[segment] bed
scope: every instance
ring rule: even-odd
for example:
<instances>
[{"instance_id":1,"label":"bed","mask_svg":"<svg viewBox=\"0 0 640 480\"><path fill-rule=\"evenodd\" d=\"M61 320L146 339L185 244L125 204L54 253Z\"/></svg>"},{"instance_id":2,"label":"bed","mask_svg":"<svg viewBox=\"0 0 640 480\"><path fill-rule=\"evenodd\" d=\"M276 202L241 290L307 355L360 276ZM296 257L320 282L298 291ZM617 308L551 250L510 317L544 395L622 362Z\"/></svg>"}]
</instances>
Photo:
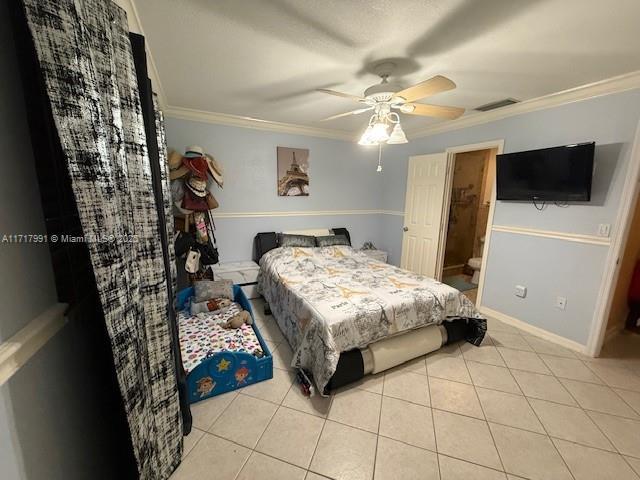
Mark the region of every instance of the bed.
<instances>
[{"instance_id":1,"label":"bed","mask_svg":"<svg viewBox=\"0 0 640 480\"><path fill-rule=\"evenodd\" d=\"M437 281L376 260L361 253L348 246L336 246L311 248L297 247L275 248L272 241L257 242L271 246L266 252L258 250L260 269L258 289L268 303L276 321L294 351L292 366L310 372L319 392L326 393L326 388L335 373L342 354L374 344L382 339L443 322L461 321L473 327L474 334L468 340L478 345L486 332L486 322L473 305L461 292Z\"/></svg>"},{"instance_id":2,"label":"bed","mask_svg":"<svg viewBox=\"0 0 640 480\"><path fill-rule=\"evenodd\" d=\"M252 325L243 325L237 329L223 329L222 324L242 309L248 311L253 318L251 306L240 286L234 285L233 290L235 304L221 311L207 312L191 315L188 310L189 300L193 295L193 287L182 290L177 297L179 336L183 365L187 374L187 386L190 404L195 402L258 382L272 378L272 356L254 321Z\"/></svg>"}]
</instances>

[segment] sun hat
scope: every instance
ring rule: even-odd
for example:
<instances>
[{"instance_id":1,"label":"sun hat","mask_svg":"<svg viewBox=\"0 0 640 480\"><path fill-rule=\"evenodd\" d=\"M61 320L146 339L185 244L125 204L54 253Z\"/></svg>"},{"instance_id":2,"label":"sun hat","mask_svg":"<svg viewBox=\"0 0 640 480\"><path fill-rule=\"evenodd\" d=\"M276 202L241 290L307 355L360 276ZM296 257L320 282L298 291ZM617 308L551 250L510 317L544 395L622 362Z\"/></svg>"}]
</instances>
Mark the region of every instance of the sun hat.
<instances>
[{"instance_id":1,"label":"sun hat","mask_svg":"<svg viewBox=\"0 0 640 480\"><path fill-rule=\"evenodd\" d=\"M176 151L172 150L168 156L168 164L170 169L169 176L170 180L175 180L184 176L189 172L189 168L183 164L183 157Z\"/></svg>"},{"instance_id":2,"label":"sun hat","mask_svg":"<svg viewBox=\"0 0 640 480\"><path fill-rule=\"evenodd\" d=\"M207 193L207 189L206 188L207 184L206 180L203 180L193 175L187 180L186 184L187 188L194 194L199 197L206 197Z\"/></svg>"},{"instance_id":3,"label":"sun hat","mask_svg":"<svg viewBox=\"0 0 640 480\"><path fill-rule=\"evenodd\" d=\"M174 150L170 150L168 156L168 164L171 170L174 170L182 166L182 156L178 152Z\"/></svg>"},{"instance_id":4,"label":"sun hat","mask_svg":"<svg viewBox=\"0 0 640 480\"><path fill-rule=\"evenodd\" d=\"M205 154L208 170L209 173L218 186L221 188L223 187L223 172L222 168L218 162L216 161L214 157L208 154Z\"/></svg>"},{"instance_id":5,"label":"sun hat","mask_svg":"<svg viewBox=\"0 0 640 480\"><path fill-rule=\"evenodd\" d=\"M200 157L204 157L205 153L204 149L200 146L194 145L190 146L185 147L185 154L184 156L191 158Z\"/></svg>"},{"instance_id":6,"label":"sun hat","mask_svg":"<svg viewBox=\"0 0 640 480\"><path fill-rule=\"evenodd\" d=\"M207 177L208 164L205 157L183 157L183 165L187 167L189 171L190 171L201 179L206 181Z\"/></svg>"}]
</instances>

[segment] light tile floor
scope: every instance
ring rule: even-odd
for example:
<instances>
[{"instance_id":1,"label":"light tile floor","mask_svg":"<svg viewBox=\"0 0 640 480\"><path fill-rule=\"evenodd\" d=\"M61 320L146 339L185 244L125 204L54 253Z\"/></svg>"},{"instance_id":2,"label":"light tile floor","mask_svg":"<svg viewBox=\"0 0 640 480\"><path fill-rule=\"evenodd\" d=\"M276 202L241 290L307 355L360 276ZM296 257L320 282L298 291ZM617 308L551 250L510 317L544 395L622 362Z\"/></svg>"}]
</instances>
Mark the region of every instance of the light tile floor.
<instances>
[{"instance_id":1,"label":"light tile floor","mask_svg":"<svg viewBox=\"0 0 640 480\"><path fill-rule=\"evenodd\" d=\"M383 479L565 480L640 480L640 336L622 335L606 346L602 357L593 360L490 318L488 336L480 348L463 343L446 348L376 376L370 376L328 398L303 398L288 367L292 353L272 317L264 317L260 300L253 304L258 323L274 355L274 379L192 405L194 429L185 440L184 460L171 479L262 480Z\"/></svg>"}]
</instances>

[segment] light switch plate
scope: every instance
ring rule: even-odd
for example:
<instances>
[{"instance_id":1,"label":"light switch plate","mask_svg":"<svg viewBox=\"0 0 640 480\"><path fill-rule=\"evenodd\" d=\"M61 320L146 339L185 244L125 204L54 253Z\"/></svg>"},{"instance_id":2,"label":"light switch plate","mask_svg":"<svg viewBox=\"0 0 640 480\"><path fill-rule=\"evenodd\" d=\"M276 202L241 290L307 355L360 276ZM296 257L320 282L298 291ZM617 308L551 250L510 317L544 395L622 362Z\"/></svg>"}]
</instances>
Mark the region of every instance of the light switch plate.
<instances>
[{"instance_id":1,"label":"light switch plate","mask_svg":"<svg viewBox=\"0 0 640 480\"><path fill-rule=\"evenodd\" d=\"M610 224L599 224L598 231L598 235L602 237L609 237L610 235Z\"/></svg>"},{"instance_id":2,"label":"light switch plate","mask_svg":"<svg viewBox=\"0 0 640 480\"><path fill-rule=\"evenodd\" d=\"M524 298L526 297L527 289L525 286L520 285L516 285L515 288L515 294L517 297Z\"/></svg>"}]
</instances>

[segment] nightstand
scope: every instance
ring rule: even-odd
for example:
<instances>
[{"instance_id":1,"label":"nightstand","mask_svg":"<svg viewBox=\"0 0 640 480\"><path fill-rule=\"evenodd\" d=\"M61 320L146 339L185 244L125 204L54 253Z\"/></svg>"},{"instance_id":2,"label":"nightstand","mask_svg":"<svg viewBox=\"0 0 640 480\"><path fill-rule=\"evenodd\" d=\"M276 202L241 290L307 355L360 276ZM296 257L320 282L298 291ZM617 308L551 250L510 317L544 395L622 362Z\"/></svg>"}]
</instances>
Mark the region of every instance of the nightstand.
<instances>
[{"instance_id":1,"label":"nightstand","mask_svg":"<svg viewBox=\"0 0 640 480\"><path fill-rule=\"evenodd\" d=\"M388 253L384 251L375 249L364 249L359 251L370 257L380 261L386 263L388 258Z\"/></svg>"},{"instance_id":2,"label":"nightstand","mask_svg":"<svg viewBox=\"0 0 640 480\"><path fill-rule=\"evenodd\" d=\"M252 261L242 261L236 262L221 263L210 266L215 280L222 280L220 279L230 280L235 284L239 285L248 299L254 299L259 297L257 290L257 279L259 271L259 265Z\"/></svg>"}]
</instances>

